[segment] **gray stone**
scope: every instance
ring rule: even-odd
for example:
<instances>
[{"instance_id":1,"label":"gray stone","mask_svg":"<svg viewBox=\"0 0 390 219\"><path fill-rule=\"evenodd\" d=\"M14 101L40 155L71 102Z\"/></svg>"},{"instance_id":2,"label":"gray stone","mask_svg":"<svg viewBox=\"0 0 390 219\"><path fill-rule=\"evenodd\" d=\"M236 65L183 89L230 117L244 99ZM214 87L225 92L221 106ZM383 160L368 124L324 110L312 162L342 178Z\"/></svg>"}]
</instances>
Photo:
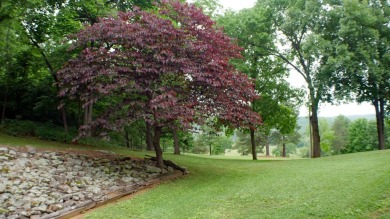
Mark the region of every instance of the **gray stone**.
<instances>
[{"instance_id":1,"label":"gray stone","mask_svg":"<svg viewBox=\"0 0 390 219\"><path fill-rule=\"evenodd\" d=\"M39 166L48 166L50 163L48 159L41 158L39 159L34 161L33 164Z\"/></svg>"},{"instance_id":2,"label":"gray stone","mask_svg":"<svg viewBox=\"0 0 390 219\"><path fill-rule=\"evenodd\" d=\"M34 218L45 217L49 218L56 214L70 210L77 206L89 201L102 201L106 199L109 192L117 191L135 184L141 184L152 177L157 177L162 171L158 168L154 167L152 162L142 162L129 160L121 161L102 158L91 158L86 155L82 155L52 152L38 152L32 147L27 147L28 153L22 153L15 150L9 154L10 149L5 147L0 147L0 156L6 157L0 160L0 202L7 213L4 218ZM0 219L5 215L0 213Z\"/></svg>"},{"instance_id":3,"label":"gray stone","mask_svg":"<svg viewBox=\"0 0 390 219\"><path fill-rule=\"evenodd\" d=\"M43 204L42 204L38 206L33 208L32 210L35 211L46 212L48 207L47 205Z\"/></svg>"},{"instance_id":4,"label":"gray stone","mask_svg":"<svg viewBox=\"0 0 390 219\"><path fill-rule=\"evenodd\" d=\"M145 172L148 173L161 173L161 169L157 167L146 165L145 168Z\"/></svg>"},{"instance_id":5,"label":"gray stone","mask_svg":"<svg viewBox=\"0 0 390 219\"><path fill-rule=\"evenodd\" d=\"M126 183L128 183L134 181L134 178L132 177L122 177L122 179L121 180Z\"/></svg>"},{"instance_id":6,"label":"gray stone","mask_svg":"<svg viewBox=\"0 0 390 219\"><path fill-rule=\"evenodd\" d=\"M101 192L101 189L99 187L95 186L90 186L86 188L87 193L88 192L91 192L95 194L97 194Z\"/></svg>"},{"instance_id":7,"label":"gray stone","mask_svg":"<svg viewBox=\"0 0 390 219\"><path fill-rule=\"evenodd\" d=\"M52 204L54 205L50 205L48 209L48 211L51 210L49 211L55 212L64 208L63 205L59 204Z\"/></svg>"},{"instance_id":8,"label":"gray stone","mask_svg":"<svg viewBox=\"0 0 390 219\"><path fill-rule=\"evenodd\" d=\"M17 152L13 150L9 150L8 153L9 155L16 156L17 154Z\"/></svg>"},{"instance_id":9,"label":"gray stone","mask_svg":"<svg viewBox=\"0 0 390 219\"><path fill-rule=\"evenodd\" d=\"M17 208L19 208L26 204L26 201L22 199L20 200L18 200L11 204Z\"/></svg>"},{"instance_id":10,"label":"gray stone","mask_svg":"<svg viewBox=\"0 0 390 219\"><path fill-rule=\"evenodd\" d=\"M0 161L8 161L9 159L9 157L7 156L0 155Z\"/></svg>"},{"instance_id":11,"label":"gray stone","mask_svg":"<svg viewBox=\"0 0 390 219\"><path fill-rule=\"evenodd\" d=\"M4 182L0 182L0 193L5 193L6 192L6 188L7 184Z\"/></svg>"},{"instance_id":12,"label":"gray stone","mask_svg":"<svg viewBox=\"0 0 390 219\"><path fill-rule=\"evenodd\" d=\"M8 153L9 149L6 147L0 147L0 152L1 154L5 154Z\"/></svg>"}]
</instances>

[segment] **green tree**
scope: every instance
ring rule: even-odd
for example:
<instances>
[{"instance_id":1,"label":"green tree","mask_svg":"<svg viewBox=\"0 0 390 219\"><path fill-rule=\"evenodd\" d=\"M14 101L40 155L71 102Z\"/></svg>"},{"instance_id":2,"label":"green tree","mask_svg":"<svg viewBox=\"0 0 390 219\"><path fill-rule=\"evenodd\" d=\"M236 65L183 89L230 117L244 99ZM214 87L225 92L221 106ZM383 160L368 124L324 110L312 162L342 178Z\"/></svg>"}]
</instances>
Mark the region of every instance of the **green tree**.
<instances>
[{"instance_id":1,"label":"green tree","mask_svg":"<svg viewBox=\"0 0 390 219\"><path fill-rule=\"evenodd\" d=\"M233 145L233 149L236 149L240 154L245 155L252 154L253 152L251 137L252 136L248 135L247 130L235 130L236 141L235 141ZM254 133L254 139L256 151L256 154L262 152L264 148L259 146L264 145L264 139L265 139L262 132L258 131Z\"/></svg>"},{"instance_id":2,"label":"green tree","mask_svg":"<svg viewBox=\"0 0 390 219\"><path fill-rule=\"evenodd\" d=\"M345 149L348 143L349 135L349 130L350 120L346 117L342 115L338 115L340 116L337 116L334 122L333 121L332 129L334 133L334 138L331 145L331 154L335 155L336 154L341 154Z\"/></svg>"},{"instance_id":3,"label":"green tree","mask_svg":"<svg viewBox=\"0 0 390 219\"><path fill-rule=\"evenodd\" d=\"M287 157L289 153L290 154L295 154L296 152L297 144L300 142L301 136L299 132L300 127L296 127L294 132L293 132L289 134L284 134L277 130L274 130L271 135L270 139L270 143L277 145L277 148L273 150L273 155L278 156Z\"/></svg>"},{"instance_id":4,"label":"green tree","mask_svg":"<svg viewBox=\"0 0 390 219\"><path fill-rule=\"evenodd\" d=\"M344 151L343 152L349 153L366 151L370 151L374 149L376 143L375 138L376 140L375 133L375 122L370 122L366 119L362 118L364 119L358 119L352 122L351 123L349 127L349 139L348 144Z\"/></svg>"},{"instance_id":5,"label":"green tree","mask_svg":"<svg viewBox=\"0 0 390 219\"><path fill-rule=\"evenodd\" d=\"M222 12L223 8L223 7L219 1L220 0L195 0L193 3L198 7L202 8L203 12L204 13L209 16L213 18L215 18L219 15L218 14Z\"/></svg>"},{"instance_id":6,"label":"green tree","mask_svg":"<svg viewBox=\"0 0 390 219\"><path fill-rule=\"evenodd\" d=\"M221 128L217 129L211 124L207 125L206 124L201 126L201 128L200 133L196 135L196 139L195 141L198 148L197 150L203 151L202 150L201 148L207 148L209 152L210 155L213 155L224 154L226 148L227 149L231 149L233 143L230 137L225 134L225 132L224 128L220 129Z\"/></svg>"},{"instance_id":7,"label":"green tree","mask_svg":"<svg viewBox=\"0 0 390 219\"><path fill-rule=\"evenodd\" d=\"M320 119L319 122L320 131L321 141L321 151L323 155L330 155L331 149L331 145L333 144L334 136L334 132L329 125L329 124L326 119Z\"/></svg>"},{"instance_id":8,"label":"green tree","mask_svg":"<svg viewBox=\"0 0 390 219\"><path fill-rule=\"evenodd\" d=\"M266 57L272 61L280 59L292 70L296 72L303 77L307 85L309 99L310 117L310 121L312 128L312 134L313 144L312 157L318 157L321 155L320 148L320 138L318 120L318 109L320 102L331 101L330 81L326 71L324 69L328 60L329 52L333 46L332 40L327 40L326 35L332 34L333 19L326 19L330 16L325 2L313 0L288 0L284 1L270 0L258 1L254 8L240 11L236 19L224 26L229 26L235 22L241 24L234 32L239 40L244 39L249 46L245 48L257 48L258 54L262 57ZM229 17L235 14L231 12L225 15Z\"/></svg>"},{"instance_id":9,"label":"green tree","mask_svg":"<svg viewBox=\"0 0 390 219\"><path fill-rule=\"evenodd\" d=\"M390 19L389 1L373 0L362 1L354 0L341 1L343 2L329 9L339 16L339 25L336 25L337 30L337 37L333 39L338 45L329 64L329 71L332 72L336 91L341 96L348 97L354 92L357 102L371 102L375 108L377 129L378 149L385 149L385 108L388 101L390 85L390 71L388 66L390 66L390 45L389 47L390 31L389 25Z\"/></svg>"},{"instance_id":10,"label":"green tree","mask_svg":"<svg viewBox=\"0 0 390 219\"><path fill-rule=\"evenodd\" d=\"M270 156L269 147L269 139L272 129L276 129L285 134L289 134L293 132L295 128L297 116L296 110L300 104L302 94L301 90L292 88L285 79L288 77L288 70L284 61L280 57L270 54L263 46L275 47L274 41L275 37L272 33L272 25L269 21L271 14L266 10L261 8L243 10L239 12L228 11L224 15L218 19L218 24L225 27L225 32L238 40L239 45L245 48L242 53L245 59L243 61L237 60L235 63L237 68L255 80L256 90L262 97L252 103L253 110L261 115L263 123L256 132L261 132L263 138L260 142L266 149L266 155ZM255 130L250 130L253 160L257 159L256 152Z\"/></svg>"}]
</instances>

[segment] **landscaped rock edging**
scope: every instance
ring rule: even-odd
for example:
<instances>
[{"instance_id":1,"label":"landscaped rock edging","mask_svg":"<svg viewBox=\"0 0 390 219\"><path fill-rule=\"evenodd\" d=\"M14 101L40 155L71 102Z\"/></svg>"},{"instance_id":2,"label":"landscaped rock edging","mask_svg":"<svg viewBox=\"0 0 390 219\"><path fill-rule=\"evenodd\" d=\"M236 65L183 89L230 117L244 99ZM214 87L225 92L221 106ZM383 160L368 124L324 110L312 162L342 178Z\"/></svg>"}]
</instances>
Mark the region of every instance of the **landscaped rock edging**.
<instances>
[{"instance_id":1,"label":"landscaped rock edging","mask_svg":"<svg viewBox=\"0 0 390 219\"><path fill-rule=\"evenodd\" d=\"M116 156L100 151L99 156L91 156L81 153L68 153L61 151L39 151L32 147L21 148L0 146L0 219L7 218L52 218L61 217L79 209L88 209L114 199L134 192L153 183L160 177L174 173L174 168L161 169L154 166L155 162L148 160L135 160L128 157Z\"/></svg>"}]
</instances>

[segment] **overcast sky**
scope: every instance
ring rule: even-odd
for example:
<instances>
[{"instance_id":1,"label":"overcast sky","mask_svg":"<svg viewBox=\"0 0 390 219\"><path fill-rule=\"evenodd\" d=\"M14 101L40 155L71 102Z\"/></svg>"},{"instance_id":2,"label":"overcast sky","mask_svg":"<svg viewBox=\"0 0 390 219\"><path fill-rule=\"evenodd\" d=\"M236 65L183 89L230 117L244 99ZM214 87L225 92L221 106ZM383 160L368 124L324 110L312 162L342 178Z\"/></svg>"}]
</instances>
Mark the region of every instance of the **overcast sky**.
<instances>
[{"instance_id":1,"label":"overcast sky","mask_svg":"<svg viewBox=\"0 0 390 219\"><path fill-rule=\"evenodd\" d=\"M226 9L230 8L235 10L239 10L244 8L248 8L252 7L255 4L256 0L219 0L219 1Z\"/></svg>"},{"instance_id":2,"label":"overcast sky","mask_svg":"<svg viewBox=\"0 0 390 219\"><path fill-rule=\"evenodd\" d=\"M319 116L326 117L342 115L358 115L373 114L375 113L374 108L371 104L367 103L360 104L354 103L349 104L342 104L337 106L329 104L321 104L319 112ZM250 8L255 4L256 0L218 0L226 9L230 8L234 10L240 10L244 8ZM289 80L292 85L298 87L302 87L302 86L306 87L304 81L301 76L296 73L292 73ZM306 106L302 106L300 110L300 116L308 116L308 110Z\"/></svg>"}]
</instances>

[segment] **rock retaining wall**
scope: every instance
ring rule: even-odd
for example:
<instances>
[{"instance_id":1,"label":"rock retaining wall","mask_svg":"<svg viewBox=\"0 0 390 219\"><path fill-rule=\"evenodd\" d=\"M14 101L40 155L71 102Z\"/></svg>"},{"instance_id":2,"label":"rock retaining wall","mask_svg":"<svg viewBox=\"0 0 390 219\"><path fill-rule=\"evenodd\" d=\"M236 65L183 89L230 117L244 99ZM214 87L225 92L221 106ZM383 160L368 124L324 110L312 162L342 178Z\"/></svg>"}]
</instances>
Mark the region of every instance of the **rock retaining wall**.
<instances>
[{"instance_id":1,"label":"rock retaining wall","mask_svg":"<svg viewBox=\"0 0 390 219\"><path fill-rule=\"evenodd\" d=\"M165 174L169 174L173 172L173 168L161 169L154 166L154 162L147 160L134 160L128 157L112 156L109 159L104 157L91 157L85 154L72 154L63 152L45 151L39 151L29 146L27 150L21 151L17 148L5 147L0 147L0 219L7 218L52 218L73 210L105 201L116 195L130 193L148 184L157 178Z\"/></svg>"}]
</instances>

